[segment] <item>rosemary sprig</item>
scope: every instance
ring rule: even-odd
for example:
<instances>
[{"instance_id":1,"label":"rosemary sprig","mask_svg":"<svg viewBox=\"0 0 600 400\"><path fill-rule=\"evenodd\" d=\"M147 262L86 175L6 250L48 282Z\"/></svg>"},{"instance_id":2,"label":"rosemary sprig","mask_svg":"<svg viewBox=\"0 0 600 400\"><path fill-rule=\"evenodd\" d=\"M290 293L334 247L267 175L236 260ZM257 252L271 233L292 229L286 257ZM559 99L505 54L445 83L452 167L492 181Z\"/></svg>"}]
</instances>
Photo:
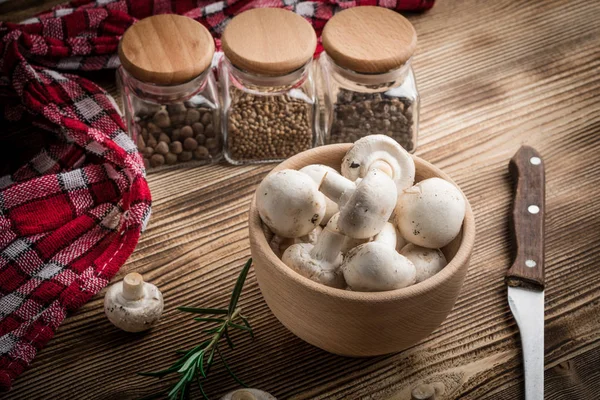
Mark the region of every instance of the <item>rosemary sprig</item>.
<instances>
[{"instance_id":1,"label":"rosemary sprig","mask_svg":"<svg viewBox=\"0 0 600 400\"><path fill-rule=\"evenodd\" d=\"M234 345L230 335L231 329L247 332L254 338L252 329L246 317L242 316L242 308L237 306L248 272L253 260L249 258L239 275L230 299L228 309L210 308L178 307L178 310L194 314L207 315L209 317L197 317L193 319L200 322L210 323L213 327L202 331L213 336L189 350L177 350L177 354L183 354L180 359L168 368L154 372L142 372L137 374L144 376L162 377L172 373L180 374L180 379L170 390L167 395L169 400L179 400L189 398L190 385L196 380L204 399L209 400L202 386L202 380L205 379L215 359L215 352L227 371L238 384L246 386L233 372L219 349L220 341L224 338L228 346L233 349Z\"/></svg>"}]
</instances>

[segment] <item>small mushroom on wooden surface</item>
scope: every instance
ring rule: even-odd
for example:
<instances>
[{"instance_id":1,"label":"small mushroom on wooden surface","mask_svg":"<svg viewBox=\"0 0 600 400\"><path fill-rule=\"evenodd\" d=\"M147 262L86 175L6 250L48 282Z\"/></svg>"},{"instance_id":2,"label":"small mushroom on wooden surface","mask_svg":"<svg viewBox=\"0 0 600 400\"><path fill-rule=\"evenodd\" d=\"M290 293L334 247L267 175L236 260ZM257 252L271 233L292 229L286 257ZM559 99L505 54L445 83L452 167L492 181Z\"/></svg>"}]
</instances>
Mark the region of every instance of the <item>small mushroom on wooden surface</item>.
<instances>
[{"instance_id":1,"label":"small mushroom on wooden surface","mask_svg":"<svg viewBox=\"0 0 600 400\"><path fill-rule=\"evenodd\" d=\"M317 186L310 176L295 170L287 169L272 174L263 179L256 191L256 205L261 219L271 230L276 235L289 238L294 238L304 236L310 233L315 227L319 225L325 214L326 210L325 196L319 191Z\"/></svg>"},{"instance_id":2,"label":"small mushroom on wooden surface","mask_svg":"<svg viewBox=\"0 0 600 400\"><path fill-rule=\"evenodd\" d=\"M389 176L375 168L365 175L358 185L346 178L338 174L326 174L323 179L319 188L325 195L338 204L340 211L338 222L338 227L344 235L357 239L365 239L370 238L378 234L389 219L396 205L397 195L396 185Z\"/></svg>"},{"instance_id":3,"label":"small mushroom on wooden surface","mask_svg":"<svg viewBox=\"0 0 600 400\"><path fill-rule=\"evenodd\" d=\"M410 243L403 248L400 252L400 254L406 257L415 265L416 271L416 283L421 282L439 272L447 265L447 261L443 253L438 249L432 249L419 246Z\"/></svg>"},{"instance_id":4,"label":"small mushroom on wooden surface","mask_svg":"<svg viewBox=\"0 0 600 400\"><path fill-rule=\"evenodd\" d=\"M112 285L105 294L104 305L105 313L110 321L117 327L128 332L138 332L146 330L152 327L161 317L163 309L163 298L161 293L155 285L145 282L140 274L134 272L126 275L123 280Z\"/></svg>"},{"instance_id":5,"label":"small mushroom on wooden surface","mask_svg":"<svg viewBox=\"0 0 600 400\"><path fill-rule=\"evenodd\" d=\"M398 253L395 248L383 243L374 242L370 242L361 245L351 250L346 256L342 269L343 275L349 288L354 291L370 292L383 291L398 289L414 284L416 279L416 271L415 267L410 260Z\"/></svg>"},{"instance_id":6,"label":"small mushroom on wooden surface","mask_svg":"<svg viewBox=\"0 0 600 400\"><path fill-rule=\"evenodd\" d=\"M243 389L239 389L228 393L221 398L221 400L277 400L275 397L266 392L257 389L249 388L245 388Z\"/></svg>"},{"instance_id":7,"label":"small mushroom on wooden surface","mask_svg":"<svg viewBox=\"0 0 600 400\"><path fill-rule=\"evenodd\" d=\"M316 282L332 287L341 288L345 288L345 282L340 267L343 261L343 257L340 250L344 242L345 236L341 234L333 227L328 224L319 236L315 245L308 243L300 243L292 245L285 251L282 257L282 262L300 274Z\"/></svg>"},{"instance_id":8,"label":"small mushroom on wooden surface","mask_svg":"<svg viewBox=\"0 0 600 400\"><path fill-rule=\"evenodd\" d=\"M460 191L452 183L440 178L429 178L418 183L412 187L403 191L399 196L395 212L396 225L404 239L419 246L437 249L446 246L457 236L461 229L466 209L465 199Z\"/></svg>"},{"instance_id":9,"label":"small mushroom on wooden surface","mask_svg":"<svg viewBox=\"0 0 600 400\"><path fill-rule=\"evenodd\" d=\"M430 384L420 384L414 388L411 392L411 400L435 400L436 394L434 386Z\"/></svg>"},{"instance_id":10,"label":"small mushroom on wooden surface","mask_svg":"<svg viewBox=\"0 0 600 400\"><path fill-rule=\"evenodd\" d=\"M346 154L342 161L341 168L342 175L352 181L356 181L359 178L364 178L371 169L376 168L382 171L392 178L395 183L399 192L412 186L415 178L415 164L410 154L399 144L393 139L384 135L368 135L356 141L352 147Z\"/></svg>"},{"instance_id":11,"label":"small mushroom on wooden surface","mask_svg":"<svg viewBox=\"0 0 600 400\"><path fill-rule=\"evenodd\" d=\"M326 173L331 173L338 174L338 172L334 169L325 165L319 164L313 164L302 167L299 171L306 174L310 176L317 185L319 185ZM335 202L330 199L326 197L326 212L324 217L322 221L321 220L321 225L326 225L330 218L339 211L338 206Z\"/></svg>"}]
</instances>

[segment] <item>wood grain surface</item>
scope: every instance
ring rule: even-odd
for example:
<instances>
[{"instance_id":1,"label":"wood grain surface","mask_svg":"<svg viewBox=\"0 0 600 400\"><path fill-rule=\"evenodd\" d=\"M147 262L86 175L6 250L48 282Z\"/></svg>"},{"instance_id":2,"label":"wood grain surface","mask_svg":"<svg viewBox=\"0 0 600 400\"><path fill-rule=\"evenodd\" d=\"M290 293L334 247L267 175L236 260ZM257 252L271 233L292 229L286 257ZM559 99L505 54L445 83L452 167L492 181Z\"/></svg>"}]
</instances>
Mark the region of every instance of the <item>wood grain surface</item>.
<instances>
[{"instance_id":1,"label":"wood grain surface","mask_svg":"<svg viewBox=\"0 0 600 400\"><path fill-rule=\"evenodd\" d=\"M411 23L399 13L385 8L373 6L363 6L348 9L338 13L328 21L323 30L322 38L323 46L328 55L339 65L354 71L366 73L384 73L401 67L413 54L417 45L417 34Z\"/></svg>"},{"instance_id":2,"label":"wood grain surface","mask_svg":"<svg viewBox=\"0 0 600 400\"><path fill-rule=\"evenodd\" d=\"M600 392L600 212L598 205L600 190L600 2L585 0L510 1L442 0L428 13L408 16L420 36L414 65L422 97L420 141L416 154L443 169L463 188L474 210L478 233L469 271L455 307L443 325L422 342L398 354L364 359L345 358L329 354L301 341L279 324L264 302L252 270L240 302L256 331L256 339L238 336L236 352L227 354L237 374L252 386L267 390L281 399L369 399L408 400L417 384L432 383L442 399L523 399L523 375L518 330L508 308L504 278L511 261L508 219L513 192L507 162L523 143L535 147L544 158L546 170L546 292L546 399L597 399ZM255 186L273 166L215 166L159 172L149 178L154 200L153 217L135 252L116 278L136 270L163 290L166 310L160 324L147 334L131 335L114 329L103 314L102 297L104 291L64 322L54 338L19 379L5 399L134 399L173 383L172 377L161 380L137 376L136 371L157 369L176 359L174 350L198 344L199 324L174 308L181 305L225 306L236 276L250 253L247 226L248 209ZM207 391L215 399L236 386L220 365L212 371Z\"/></svg>"},{"instance_id":3,"label":"wood grain surface","mask_svg":"<svg viewBox=\"0 0 600 400\"><path fill-rule=\"evenodd\" d=\"M123 36L119 46L119 57L124 68L132 75L141 81L164 85L172 85L185 83L195 78L203 72L210 66L215 48L214 39L203 25L192 19L184 16L169 14L163 14L146 18L129 27Z\"/></svg>"},{"instance_id":4,"label":"wood grain surface","mask_svg":"<svg viewBox=\"0 0 600 400\"><path fill-rule=\"evenodd\" d=\"M512 244L514 252L514 261L507 272L506 283L511 286L525 287L537 290L544 290L544 257L545 253L544 240L545 212L545 175L544 164L540 155L535 149L529 146L522 146L513 157L509 164L509 169L513 182L514 194L510 224L511 228Z\"/></svg>"},{"instance_id":5,"label":"wood grain surface","mask_svg":"<svg viewBox=\"0 0 600 400\"><path fill-rule=\"evenodd\" d=\"M288 10L275 8L261 8L248 10L236 16L227 24L222 37L222 48L224 53L235 66L243 70L263 75L284 75L300 68L310 60L315 50L317 43L315 31L307 21L298 15Z\"/></svg>"}]
</instances>

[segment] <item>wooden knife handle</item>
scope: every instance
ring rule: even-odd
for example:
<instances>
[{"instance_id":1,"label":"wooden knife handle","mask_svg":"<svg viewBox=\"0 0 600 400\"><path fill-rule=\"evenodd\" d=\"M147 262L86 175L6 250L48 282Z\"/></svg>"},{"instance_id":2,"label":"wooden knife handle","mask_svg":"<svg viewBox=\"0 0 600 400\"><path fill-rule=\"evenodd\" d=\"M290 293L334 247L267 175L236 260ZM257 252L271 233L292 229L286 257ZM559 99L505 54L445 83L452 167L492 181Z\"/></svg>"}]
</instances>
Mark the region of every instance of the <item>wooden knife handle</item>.
<instances>
[{"instance_id":1,"label":"wooden knife handle","mask_svg":"<svg viewBox=\"0 0 600 400\"><path fill-rule=\"evenodd\" d=\"M511 228L515 251L514 261L506 276L507 285L525 287L540 290L544 290L544 226L545 204L545 182L544 163L537 151L530 146L522 146L509 162L509 170L513 179L515 190L512 214Z\"/></svg>"}]
</instances>

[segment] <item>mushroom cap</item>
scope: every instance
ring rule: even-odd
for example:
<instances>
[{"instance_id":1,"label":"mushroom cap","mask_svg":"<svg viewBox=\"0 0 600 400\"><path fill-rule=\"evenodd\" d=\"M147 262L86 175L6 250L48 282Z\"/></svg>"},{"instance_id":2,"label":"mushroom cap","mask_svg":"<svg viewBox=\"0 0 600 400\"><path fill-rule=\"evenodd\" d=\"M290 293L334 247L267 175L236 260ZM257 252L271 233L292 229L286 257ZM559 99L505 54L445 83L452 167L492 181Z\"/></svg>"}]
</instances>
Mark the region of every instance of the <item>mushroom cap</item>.
<instances>
[{"instance_id":1,"label":"mushroom cap","mask_svg":"<svg viewBox=\"0 0 600 400\"><path fill-rule=\"evenodd\" d=\"M266 392L257 389L249 388L243 388L228 393L221 398L221 400L277 400L275 397Z\"/></svg>"},{"instance_id":2,"label":"mushroom cap","mask_svg":"<svg viewBox=\"0 0 600 400\"><path fill-rule=\"evenodd\" d=\"M416 271L415 267L410 260L398 253L394 248L382 243L373 242L369 242L356 247L347 254L346 259L342 267L342 271L349 288L354 291L372 292L392 290L406 287L415 283L416 277Z\"/></svg>"},{"instance_id":3,"label":"mushroom cap","mask_svg":"<svg viewBox=\"0 0 600 400\"><path fill-rule=\"evenodd\" d=\"M292 238L304 236L313 230L322 220L326 211L325 196L318 190L318 186L308 175L295 170L285 169L267 176L260 184L256 193L256 205L262 220L271 230L275 234L283 237Z\"/></svg>"},{"instance_id":4,"label":"mushroom cap","mask_svg":"<svg viewBox=\"0 0 600 400\"><path fill-rule=\"evenodd\" d=\"M447 265L447 261L443 253L438 249L432 249L418 246L409 242L399 253L409 259L414 265L416 269L416 283L421 282L439 272Z\"/></svg>"},{"instance_id":5,"label":"mushroom cap","mask_svg":"<svg viewBox=\"0 0 600 400\"><path fill-rule=\"evenodd\" d=\"M466 206L464 197L458 188L451 183L440 178L429 178L418 183L400 194L396 208L396 224L403 238L410 242L420 246L435 249L444 247L452 241L460 232L465 214Z\"/></svg>"},{"instance_id":6,"label":"mushroom cap","mask_svg":"<svg viewBox=\"0 0 600 400\"><path fill-rule=\"evenodd\" d=\"M389 176L374 168L367 174L350 196L347 202L340 206L340 216L338 221L338 225L341 232L347 236L357 239L365 239L370 238L378 234L388 221L395 208L397 197L397 191L394 183Z\"/></svg>"},{"instance_id":7,"label":"mushroom cap","mask_svg":"<svg viewBox=\"0 0 600 400\"><path fill-rule=\"evenodd\" d=\"M354 248L360 245L368 242L372 239L368 238L364 239L357 239L346 236L340 251L344 255L349 251ZM331 217L327 225L327 229L333 230L337 232L340 232L338 224L340 213L338 212Z\"/></svg>"},{"instance_id":8,"label":"mushroom cap","mask_svg":"<svg viewBox=\"0 0 600 400\"><path fill-rule=\"evenodd\" d=\"M400 145L393 139L384 135L368 135L355 142L353 146L346 154L342 161L341 168L341 172L343 176L353 181L359 178L364 178L371 169L375 162L382 161L389 165L385 172L391 177L396 184L399 193L403 190L413 185L415 177L415 164L410 154Z\"/></svg>"},{"instance_id":9,"label":"mushroom cap","mask_svg":"<svg viewBox=\"0 0 600 400\"><path fill-rule=\"evenodd\" d=\"M323 179L324 175L327 173L332 173L339 174L336 170L328 166L320 164L312 164L304 167L299 170L301 172L306 174L310 176L317 185L319 185ZM326 225L330 218L339 211L337 203L325 196L326 206L326 211L322 221L321 220L321 225Z\"/></svg>"},{"instance_id":10,"label":"mushroom cap","mask_svg":"<svg viewBox=\"0 0 600 400\"><path fill-rule=\"evenodd\" d=\"M285 251L282 257L282 261L289 267L301 275L318 283L337 288L345 288L344 278L340 269L343 259L341 252L337 257L334 262L328 262L324 260L316 260L311 257L310 252L314 246L308 243L299 243L291 246Z\"/></svg>"},{"instance_id":11,"label":"mushroom cap","mask_svg":"<svg viewBox=\"0 0 600 400\"><path fill-rule=\"evenodd\" d=\"M105 294L104 303L104 307L105 313L109 320L117 327L128 332L139 332L149 329L160 319L163 309L163 296L156 286L147 282L143 282L142 297L136 300L128 300L123 295L123 280L112 285Z\"/></svg>"}]
</instances>

